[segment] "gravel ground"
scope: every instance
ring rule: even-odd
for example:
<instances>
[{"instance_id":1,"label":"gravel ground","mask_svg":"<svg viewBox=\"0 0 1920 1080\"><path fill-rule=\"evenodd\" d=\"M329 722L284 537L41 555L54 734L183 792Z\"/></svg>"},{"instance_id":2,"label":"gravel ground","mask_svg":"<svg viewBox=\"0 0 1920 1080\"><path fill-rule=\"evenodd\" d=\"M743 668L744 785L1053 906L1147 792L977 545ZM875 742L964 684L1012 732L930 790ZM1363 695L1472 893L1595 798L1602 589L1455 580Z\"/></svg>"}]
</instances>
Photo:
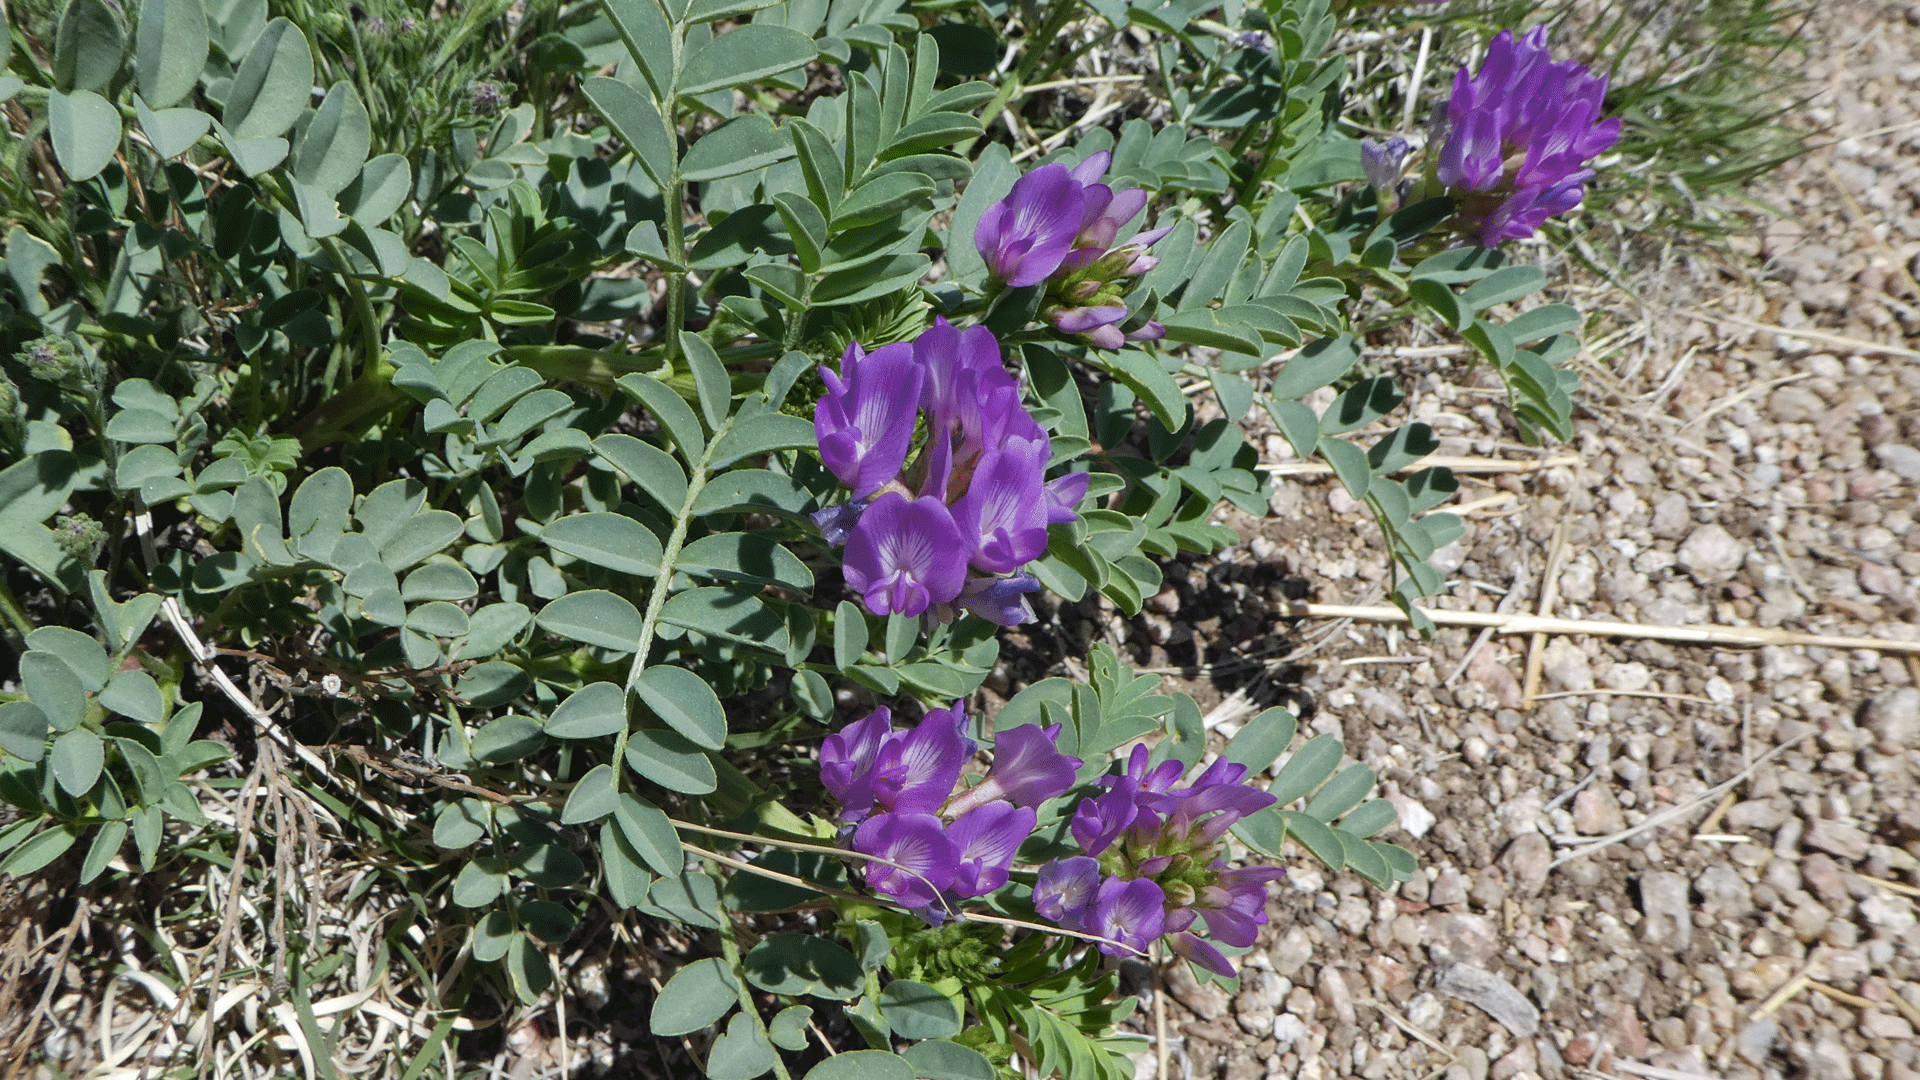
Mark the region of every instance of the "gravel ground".
<instances>
[{"instance_id":1,"label":"gravel ground","mask_svg":"<svg viewBox=\"0 0 1920 1080\"><path fill-rule=\"evenodd\" d=\"M1256 707L1294 700L1312 731L1337 733L1379 776L1424 871L1391 896L1295 853L1236 994L1196 984L1179 964L1139 1021L1167 1050L1140 1057L1137 1080L1365 1077L1369 1080L1533 1080L1537 1077L1920 1079L1920 666L1892 653L1801 648L1726 649L1592 638L1487 638L1455 628L1423 643L1392 627L1285 623L1284 602L1379 603L1386 577L1379 535L1364 511L1327 479L1299 475L1283 440L1271 438L1266 456L1281 477L1270 520L1229 516L1247 543L1179 572L1134 620L1085 606L1060 612L1068 639L1106 639L1199 700L1224 733ZM1538 464L1532 471L1463 477L1464 538L1436 559L1456 584L1442 606L1669 625L1744 625L1919 641L1920 285L1920 8L1844 1L1816 11L1806 120L1831 138L1751 193L1775 210L1723 255L1636 247L1623 288L1578 284L1557 297L1618 314L1582 355L1577 438L1541 453L1515 444L1490 376L1440 349L1385 362L1413 390L1408 409L1443 435L1442 454ZM572 1061L620 1075L668 1075L686 1064L646 1037L637 1009L646 992L592 965L576 973ZM529 1020L496 1037L518 1076L556 1066L561 1040ZM1043 642L1026 665L1017 649L990 688L1007 692L1048 672L1059 642ZM1579 848L1672 809L1669 820L1584 856ZM1538 649L1539 692L1526 694L1529 649Z\"/></svg>"},{"instance_id":2,"label":"gravel ground","mask_svg":"<svg viewBox=\"0 0 1920 1080\"><path fill-rule=\"evenodd\" d=\"M1141 664L1203 676L1177 682L1211 708L1237 688L1264 706L1289 682L1317 704L1308 726L1337 734L1380 775L1426 873L1386 896L1350 874L1324 875L1303 853L1275 890L1274 921L1233 996L1173 971L1166 1031L1170 1076L1518 1079L1600 1075L1676 1080L1698 1077L1920 1078L1920 688L1920 667L1893 653L1796 648L1728 649L1571 637L1541 643L1539 696L1526 702L1527 638L1492 638L1469 657L1474 635L1451 629L1426 644L1384 627L1340 627L1308 655L1260 663L1313 637L1276 639L1277 605L1308 582L1318 602L1378 603L1382 559L1367 515L1330 482L1294 478L1273 499L1278 520L1237 519L1249 542L1157 596L1139 619L1097 627ZM1831 143L1787 167L1752 194L1776 210L1726 257L1670 252L1630 278L1617 331L1588 344L1577 439L1549 451L1574 462L1463 483L1469 531L1444 558L1458 585L1446 605L1641 623L1752 625L1910 641L1919 638L1920 529L1914 525L1920 461L1920 265L1920 9L1843 2L1817 12L1808 119ZM1535 455L1509 443L1489 382L1441 357L1413 375L1412 412L1448 437L1441 453L1520 460ZM1693 809L1588 856L1572 850L1677 806ZM1160 1071L1153 1054L1141 1058L1140 1080ZM1724 797L1707 793L1752 768Z\"/></svg>"}]
</instances>

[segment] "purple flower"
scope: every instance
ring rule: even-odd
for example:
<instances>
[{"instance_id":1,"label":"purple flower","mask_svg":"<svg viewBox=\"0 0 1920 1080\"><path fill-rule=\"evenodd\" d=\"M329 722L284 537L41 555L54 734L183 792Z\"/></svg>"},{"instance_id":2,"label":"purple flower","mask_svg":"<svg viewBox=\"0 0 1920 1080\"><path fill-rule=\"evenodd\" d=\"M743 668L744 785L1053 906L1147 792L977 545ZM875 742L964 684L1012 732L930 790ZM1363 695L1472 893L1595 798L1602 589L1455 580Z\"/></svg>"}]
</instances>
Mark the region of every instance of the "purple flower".
<instances>
[{"instance_id":1,"label":"purple flower","mask_svg":"<svg viewBox=\"0 0 1920 1080\"><path fill-rule=\"evenodd\" d=\"M1081 848L1092 855L1101 855L1132 826L1140 811L1137 801L1139 791L1137 783L1126 777L1102 779L1103 784L1113 781L1106 792L1096 797L1083 800L1077 807L1069 825L1070 831Z\"/></svg>"},{"instance_id":2,"label":"purple flower","mask_svg":"<svg viewBox=\"0 0 1920 1080\"><path fill-rule=\"evenodd\" d=\"M1079 245L1104 250L1112 247L1120 231L1145 209L1149 198L1143 189L1133 188L1116 193L1104 185L1090 185L1088 191L1101 193L1097 199L1090 199L1082 228L1076 239ZM1095 157L1106 157L1104 150Z\"/></svg>"},{"instance_id":3,"label":"purple flower","mask_svg":"<svg viewBox=\"0 0 1920 1080\"><path fill-rule=\"evenodd\" d=\"M1048 313L1049 320L1062 334L1083 334L1098 347L1114 350L1124 347L1126 337L1117 325L1129 315L1126 307L1119 305L1104 305L1091 307L1057 308Z\"/></svg>"},{"instance_id":4,"label":"purple flower","mask_svg":"<svg viewBox=\"0 0 1920 1080\"><path fill-rule=\"evenodd\" d=\"M936 316L935 324L912 342L914 356L927 372L920 406L927 416L929 429L923 480L918 493L946 499L955 466L954 430L957 424L962 436L961 458L973 458L984 448L966 435L983 427L982 413L990 400L994 409L1015 411L1023 418L1028 415L1020 401L1019 387L1002 363L1000 345L986 327L974 326L961 331Z\"/></svg>"},{"instance_id":5,"label":"purple flower","mask_svg":"<svg viewBox=\"0 0 1920 1080\"><path fill-rule=\"evenodd\" d=\"M916 908L932 905L943 891L953 884L958 868L959 854L940 819L930 814L903 814L885 813L866 818L853 835L853 850L895 863L867 862L864 870L868 888L903 905Z\"/></svg>"},{"instance_id":6,"label":"purple flower","mask_svg":"<svg viewBox=\"0 0 1920 1080\"><path fill-rule=\"evenodd\" d=\"M1066 474L1046 483L1044 489L1048 524L1069 524L1078 519L1077 506L1085 498L1091 478L1091 472L1075 472Z\"/></svg>"},{"instance_id":7,"label":"purple flower","mask_svg":"<svg viewBox=\"0 0 1920 1080\"><path fill-rule=\"evenodd\" d=\"M1578 206L1591 175L1584 163L1617 143L1622 121L1601 119L1607 80L1575 62L1553 63L1546 41L1546 27L1542 24L1517 41L1510 30L1495 36L1478 73L1470 76L1465 67L1455 74L1453 98L1448 102L1446 136L1436 162L1436 176L1460 201L1459 226L1484 246L1529 236L1548 218Z\"/></svg>"},{"instance_id":8,"label":"purple flower","mask_svg":"<svg viewBox=\"0 0 1920 1080\"><path fill-rule=\"evenodd\" d=\"M1062 165L1050 164L1031 171L1015 183L1006 198L988 207L976 227L975 245L995 276L1016 288L1042 283L1060 267L1081 228L1085 199L1082 184Z\"/></svg>"},{"instance_id":9,"label":"purple flower","mask_svg":"<svg viewBox=\"0 0 1920 1080\"><path fill-rule=\"evenodd\" d=\"M1185 765L1174 759L1154 764L1148 747L1136 745L1120 772L1100 778L1103 792L1078 804L1068 826L1075 840L1088 853L1086 864L1109 873L1084 909L1068 910L1067 884L1085 885L1081 877L1069 877L1066 867L1043 873L1035 892L1036 911L1060 924L1121 942L1102 950L1142 949L1154 939L1165 935L1174 951L1209 969L1231 977L1231 963L1207 937L1232 947L1250 947L1266 919L1266 885L1283 874L1275 868L1229 869L1220 842L1227 830L1247 814L1274 804L1273 794L1246 785L1247 767L1219 758L1184 782ZM1084 887L1074 898L1085 899Z\"/></svg>"},{"instance_id":10,"label":"purple flower","mask_svg":"<svg viewBox=\"0 0 1920 1080\"><path fill-rule=\"evenodd\" d=\"M1150 320L1137 330L1126 332L1125 337L1127 341L1156 341L1166 337L1167 329L1165 325L1157 321Z\"/></svg>"},{"instance_id":11,"label":"purple flower","mask_svg":"<svg viewBox=\"0 0 1920 1080\"><path fill-rule=\"evenodd\" d=\"M1099 951L1109 955L1120 955L1129 950L1143 954L1150 943L1163 933L1166 897L1159 885L1143 878L1128 880L1112 877L1102 882L1089 909L1086 930L1121 944L1099 943Z\"/></svg>"},{"instance_id":12,"label":"purple flower","mask_svg":"<svg viewBox=\"0 0 1920 1080\"><path fill-rule=\"evenodd\" d=\"M1034 620L1034 614L1024 596L1042 589L1039 581L1030 574L1017 574L1010 577L970 577L959 595L953 602L953 607L963 609L999 626L1016 626Z\"/></svg>"},{"instance_id":13,"label":"purple flower","mask_svg":"<svg viewBox=\"0 0 1920 1080\"><path fill-rule=\"evenodd\" d=\"M947 835L958 851L957 872L952 884L953 891L962 898L986 895L1005 885L1017 850L1032 835L1036 822L1036 811L1026 807L1017 807L1005 802L991 802L963 814L955 820Z\"/></svg>"},{"instance_id":14,"label":"purple flower","mask_svg":"<svg viewBox=\"0 0 1920 1080\"><path fill-rule=\"evenodd\" d=\"M886 766L876 778L874 800L883 809L904 814L932 814L947 802L965 763L975 752L974 744L963 733L964 718L958 705L948 709L929 711L914 728L904 733L890 733L887 750L897 749L897 754L886 757Z\"/></svg>"},{"instance_id":15,"label":"purple flower","mask_svg":"<svg viewBox=\"0 0 1920 1080\"><path fill-rule=\"evenodd\" d=\"M873 804L882 750L892 738L890 709L883 706L865 718L849 725L824 739L821 751L821 780L828 791L844 808L840 816L843 820L858 821L868 814Z\"/></svg>"},{"instance_id":16,"label":"purple flower","mask_svg":"<svg viewBox=\"0 0 1920 1080\"><path fill-rule=\"evenodd\" d=\"M1100 880L1100 868L1097 860L1086 855L1051 861L1039 870L1033 893L1033 902L1036 912L1050 921L1074 930L1084 930L1085 915L1096 894Z\"/></svg>"},{"instance_id":17,"label":"purple flower","mask_svg":"<svg viewBox=\"0 0 1920 1080\"><path fill-rule=\"evenodd\" d=\"M957 414L960 401L977 393L975 383L982 378L1014 386L1011 375L1005 370L999 342L985 326L972 326L962 330L954 327L942 317L936 316L934 324L915 339L911 346L913 354L926 373L920 404L936 426L949 425Z\"/></svg>"},{"instance_id":18,"label":"purple flower","mask_svg":"<svg viewBox=\"0 0 1920 1080\"><path fill-rule=\"evenodd\" d=\"M996 734L994 763L986 782L998 785L1008 800L1019 806L1038 806L1065 793L1072 786L1074 777L1083 763L1082 759L1061 753L1057 744L1062 725L1054 724L1043 728L1036 725L1020 725Z\"/></svg>"},{"instance_id":19,"label":"purple flower","mask_svg":"<svg viewBox=\"0 0 1920 1080\"><path fill-rule=\"evenodd\" d=\"M868 610L876 614L919 615L931 605L952 602L962 590L973 549L944 504L937 498L909 499L897 492L886 492L868 507L851 533L844 554L844 571L848 585L862 596Z\"/></svg>"},{"instance_id":20,"label":"purple flower","mask_svg":"<svg viewBox=\"0 0 1920 1080\"><path fill-rule=\"evenodd\" d=\"M1044 475L1047 447L1042 443L1012 436L998 449L987 450L972 473L968 490L952 507L954 522L976 547L970 563L978 569L996 574L1013 572L1043 554L1047 546L1047 511L1044 496Z\"/></svg>"},{"instance_id":21,"label":"purple flower","mask_svg":"<svg viewBox=\"0 0 1920 1080\"><path fill-rule=\"evenodd\" d=\"M1360 146L1363 170L1382 207L1389 207L1398 201L1397 189L1411 145L1404 138L1393 136L1381 143L1370 139L1362 139Z\"/></svg>"},{"instance_id":22,"label":"purple flower","mask_svg":"<svg viewBox=\"0 0 1920 1080\"><path fill-rule=\"evenodd\" d=\"M1280 868L1255 867L1229 870L1217 862L1214 867L1216 874L1215 884L1199 891L1194 904L1211 937L1236 947L1251 947L1257 936L1257 927L1266 924L1267 883L1285 875Z\"/></svg>"},{"instance_id":23,"label":"purple flower","mask_svg":"<svg viewBox=\"0 0 1920 1080\"><path fill-rule=\"evenodd\" d=\"M848 346L838 376L824 367L819 370L827 389L818 404L815 417L816 434L823 463L861 499L871 495L897 475L905 463L915 424L926 371L915 361L912 348L904 344L888 345L868 355L855 344Z\"/></svg>"},{"instance_id":24,"label":"purple flower","mask_svg":"<svg viewBox=\"0 0 1920 1080\"><path fill-rule=\"evenodd\" d=\"M1060 753L1056 745L1062 725L1055 724L1044 728L1033 725L1019 725L996 733L993 764L985 780L955 800L950 809L955 813L963 813L1001 798L1021 807L1036 807L1068 791L1083 760Z\"/></svg>"},{"instance_id":25,"label":"purple flower","mask_svg":"<svg viewBox=\"0 0 1920 1080\"><path fill-rule=\"evenodd\" d=\"M1225 978L1233 978L1236 974L1230 962L1222 952L1192 932L1180 932L1169 935L1168 944L1173 952L1201 967Z\"/></svg>"},{"instance_id":26,"label":"purple flower","mask_svg":"<svg viewBox=\"0 0 1920 1080\"><path fill-rule=\"evenodd\" d=\"M871 500L867 499L854 499L842 504L822 509L809 516L820 531L822 541L830 546L841 546L845 544L861 514Z\"/></svg>"},{"instance_id":27,"label":"purple flower","mask_svg":"<svg viewBox=\"0 0 1920 1080\"><path fill-rule=\"evenodd\" d=\"M939 810L951 793L966 761L976 751L973 742L964 736L964 717L958 704L948 709L930 711L909 731L893 731L890 711L885 707L827 737L820 752L822 785L843 805L842 820L858 822L875 810L925 815Z\"/></svg>"},{"instance_id":28,"label":"purple flower","mask_svg":"<svg viewBox=\"0 0 1920 1080\"><path fill-rule=\"evenodd\" d=\"M1017 438L1049 445L1049 437L1027 411L1021 400L1020 388L1008 377L1004 384L992 379L984 379L978 384L976 394L962 404L958 417L962 439L961 449L956 455L956 463L967 462L966 472L986 449L1000 446L1010 439ZM956 467L957 476L963 471Z\"/></svg>"}]
</instances>

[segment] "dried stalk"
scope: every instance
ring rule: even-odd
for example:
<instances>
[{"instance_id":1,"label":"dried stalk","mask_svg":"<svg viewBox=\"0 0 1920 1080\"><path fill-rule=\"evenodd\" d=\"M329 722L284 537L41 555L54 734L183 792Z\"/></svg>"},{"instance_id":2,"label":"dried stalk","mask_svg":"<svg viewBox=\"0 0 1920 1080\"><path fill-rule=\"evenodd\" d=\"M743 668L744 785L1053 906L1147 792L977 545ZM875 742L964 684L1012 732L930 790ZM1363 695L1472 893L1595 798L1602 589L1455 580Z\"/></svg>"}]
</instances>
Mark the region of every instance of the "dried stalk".
<instances>
[{"instance_id":1,"label":"dried stalk","mask_svg":"<svg viewBox=\"0 0 1920 1080\"><path fill-rule=\"evenodd\" d=\"M1544 618L1533 615L1451 611L1439 609L1422 609L1437 625L1492 628L1497 633L1516 634L1542 633L1659 640L1724 646L1803 646L1920 655L1920 642L1880 638L1813 634L1762 627L1708 626L1665 626L1603 621ZM1406 625L1410 620L1395 607L1295 603L1288 605L1287 617L1349 619L1354 621Z\"/></svg>"}]
</instances>

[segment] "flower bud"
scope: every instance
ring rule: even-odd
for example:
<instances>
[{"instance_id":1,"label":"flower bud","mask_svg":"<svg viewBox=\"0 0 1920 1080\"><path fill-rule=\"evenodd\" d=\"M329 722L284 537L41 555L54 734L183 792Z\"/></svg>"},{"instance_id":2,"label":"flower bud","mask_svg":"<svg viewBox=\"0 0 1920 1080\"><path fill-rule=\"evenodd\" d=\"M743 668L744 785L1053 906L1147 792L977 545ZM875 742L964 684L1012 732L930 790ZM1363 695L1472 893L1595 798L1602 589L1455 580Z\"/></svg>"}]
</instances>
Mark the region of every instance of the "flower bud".
<instances>
[{"instance_id":1,"label":"flower bud","mask_svg":"<svg viewBox=\"0 0 1920 1080\"><path fill-rule=\"evenodd\" d=\"M72 344L60 337L46 336L29 343L19 356L30 375L37 380L70 388L82 369L83 360Z\"/></svg>"}]
</instances>

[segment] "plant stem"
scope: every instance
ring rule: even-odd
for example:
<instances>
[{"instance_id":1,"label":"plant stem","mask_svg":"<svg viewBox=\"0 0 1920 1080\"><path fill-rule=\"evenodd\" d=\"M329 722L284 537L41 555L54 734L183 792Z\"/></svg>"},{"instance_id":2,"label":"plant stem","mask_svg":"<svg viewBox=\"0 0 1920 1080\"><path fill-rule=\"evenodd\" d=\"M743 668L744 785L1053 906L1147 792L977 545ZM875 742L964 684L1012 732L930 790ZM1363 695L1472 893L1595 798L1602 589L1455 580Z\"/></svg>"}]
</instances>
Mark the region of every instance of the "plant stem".
<instances>
[{"instance_id":1,"label":"plant stem","mask_svg":"<svg viewBox=\"0 0 1920 1080\"><path fill-rule=\"evenodd\" d=\"M0 577L0 615L4 615L6 622L5 632L9 645L18 653L24 653L25 648L24 638L36 628L17 598L4 580Z\"/></svg>"},{"instance_id":2,"label":"plant stem","mask_svg":"<svg viewBox=\"0 0 1920 1080\"><path fill-rule=\"evenodd\" d=\"M665 194L666 244L677 265L684 268L687 263L685 228L685 185L678 156L672 154L668 190ZM681 354L679 335L685 324L685 298L687 270L670 268L666 276L668 313L665 335L666 358L669 364L676 362ZM661 109L669 135L678 131L678 77L682 67L684 39L687 27L684 22L674 26L671 34L672 70L667 93Z\"/></svg>"},{"instance_id":3,"label":"plant stem","mask_svg":"<svg viewBox=\"0 0 1920 1080\"><path fill-rule=\"evenodd\" d=\"M733 976L740 1007L744 1014L751 1017L762 1038L772 1047L772 1042L766 1024L753 1000L739 947L734 935L734 926L731 913L727 911L722 903L722 924L718 930L724 959ZM792 1080L778 1047L773 1047L773 1069L777 1080ZM726 882L710 862L708 872L719 888L724 889Z\"/></svg>"},{"instance_id":4,"label":"plant stem","mask_svg":"<svg viewBox=\"0 0 1920 1080\"><path fill-rule=\"evenodd\" d=\"M383 349L380 337L380 322L373 309L371 300L361 283L349 271L349 263L341 246L333 238L315 239L333 266L335 275L343 284L353 304L357 320L360 324L364 356L360 371L363 380L371 376L377 378ZM298 216L299 206L274 176L264 173L254 178L285 210Z\"/></svg>"},{"instance_id":5,"label":"plant stem","mask_svg":"<svg viewBox=\"0 0 1920 1080\"><path fill-rule=\"evenodd\" d=\"M660 570L650 593L633 659L625 684L627 691L631 694L645 668L661 610L667 598L678 557L683 546L695 504L707 481L709 468L718 444L734 425L734 417L729 417L708 438L705 449L690 473L687 495L675 517L660 560ZM623 761L630 728L622 729L617 738L612 758L617 762Z\"/></svg>"}]
</instances>

